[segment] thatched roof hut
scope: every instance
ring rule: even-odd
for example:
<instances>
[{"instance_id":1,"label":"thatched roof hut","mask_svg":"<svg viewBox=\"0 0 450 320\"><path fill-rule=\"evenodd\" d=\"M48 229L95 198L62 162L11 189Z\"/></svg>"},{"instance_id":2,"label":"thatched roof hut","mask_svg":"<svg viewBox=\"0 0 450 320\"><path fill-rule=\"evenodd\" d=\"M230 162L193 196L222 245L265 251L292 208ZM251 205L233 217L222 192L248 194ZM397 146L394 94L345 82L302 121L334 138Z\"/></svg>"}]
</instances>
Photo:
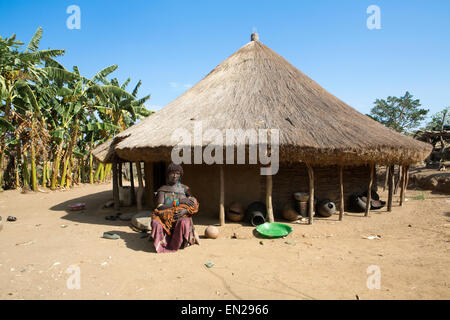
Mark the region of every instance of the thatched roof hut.
<instances>
[{"instance_id":1,"label":"thatched roof hut","mask_svg":"<svg viewBox=\"0 0 450 320\"><path fill-rule=\"evenodd\" d=\"M258 40L258 36L254 33L252 40L215 68L199 82L178 98L159 111L121 133L108 145L103 145L96 149L95 156L102 161L111 159L113 154L126 161L143 161L147 162L170 161L170 151L179 142L172 140L172 132L178 128L184 128L192 132L195 121L202 121L203 132L211 128L223 131L227 129L280 129L280 163L289 164L305 163L309 166L321 167L332 166L372 166L376 164L392 165L397 164L406 166L423 160L431 151L431 146L391 130L359 112L334 96ZM208 145L209 141L204 141L202 147Z\"/></svg>"},{"instance_id":2,"label":"thatched roof hut","mask_svg":"<svg viewBox=\"0 0 450 320\"><path fill-rule=\"evenodd\" d=\"M171 149L176 143L171 137L173 131L177 128L192 130L194 121L202 121L203 131L212 128L222 130L233 128L247 129L252 128L276 128L280 130L280 161L296 162L305 161L319 165L338 164L361 164L373 162L380 163L412 164L424 159L430 153L430 146L389 129L357 111L331 94L279 55L258 41L251 41L214 69L208 75L189 90L161 110L116 137L125 139L116 145L115 149L120 158L131 160L167 160Z\"/></svg>"}]
</instances>

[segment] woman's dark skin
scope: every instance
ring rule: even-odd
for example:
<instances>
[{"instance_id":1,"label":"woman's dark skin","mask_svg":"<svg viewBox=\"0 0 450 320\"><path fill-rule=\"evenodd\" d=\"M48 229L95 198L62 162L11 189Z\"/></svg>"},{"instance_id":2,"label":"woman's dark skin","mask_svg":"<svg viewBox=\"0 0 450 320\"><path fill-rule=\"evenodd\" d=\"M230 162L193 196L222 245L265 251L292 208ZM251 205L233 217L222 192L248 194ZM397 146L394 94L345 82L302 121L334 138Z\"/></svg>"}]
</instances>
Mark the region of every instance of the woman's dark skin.
<instances>
[{"instance_id":1,"label":"woman's dark skin","mask_svg":"<svg viewBox=\"0 0 450 320\"><path fill-rule=\"evenodd\" d=\"M180 172L178 171L170 171L167 176L168 186L172 186L175 187L181 176ZM164 193L162 192L158 192L157 196L157 200L158 210L162 210L170 208L174 206L173 204L169 204L165 205L164 202ZM188 188L185 188L185 190L186 198L183 198L179 199L179 203L182 204L186 204L190 206L194 206L194 202L190 199L186 197L191 196L190 192ZM182 209L182 210L174 215L174 219L176 220L182 217L187 211L186 209ZM159 205L162 204L161 206Z\"/></svg>"}]
</instances>

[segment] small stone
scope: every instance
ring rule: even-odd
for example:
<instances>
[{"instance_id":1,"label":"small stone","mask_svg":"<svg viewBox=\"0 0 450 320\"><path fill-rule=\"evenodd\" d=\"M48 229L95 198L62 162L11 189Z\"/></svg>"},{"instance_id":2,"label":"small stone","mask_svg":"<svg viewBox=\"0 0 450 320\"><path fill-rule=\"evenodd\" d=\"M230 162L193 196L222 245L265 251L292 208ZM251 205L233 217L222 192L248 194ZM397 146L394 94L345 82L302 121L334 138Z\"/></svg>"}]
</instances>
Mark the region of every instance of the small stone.
<instances>
[{"instance_id":1,"label":"small stone","mask_svg":"<svg viewBox=\"0 0 450 320\"><path fill-rule=\"evenodd\" d=\"M262 241L259 242L260 245L264 245L264 242Z\"/></svg>"},{"instance_id":2,"label":"small stone","mask_svg":"<svg viewBox=\"0 0 450 320\"><path fill-rule=\"evenodd\" d=\"M149 211L143 211L134 215L131 219L131 224L136 228L143 231L151 230L151 212Z\"/></svg>"},{"instance_id":3,"label":"small stone","mask_svg":"<svg viewBox=\"0 0 450 320\"><path fill-rule=\"evenodd\" d=\"M205 266L208 268L212 268L214 265L214 263L212 262L209 262L205 263Z\"/></svg>"},{"instance_id":4,"label":"small stone","mask_svg":"<svg viewBox=\"0 0 450 320\"><path fill-rule=\"evenodd\" d=\"M411 228L413 226L410 224L407 226Z\"/></svg>"}]
</instances>

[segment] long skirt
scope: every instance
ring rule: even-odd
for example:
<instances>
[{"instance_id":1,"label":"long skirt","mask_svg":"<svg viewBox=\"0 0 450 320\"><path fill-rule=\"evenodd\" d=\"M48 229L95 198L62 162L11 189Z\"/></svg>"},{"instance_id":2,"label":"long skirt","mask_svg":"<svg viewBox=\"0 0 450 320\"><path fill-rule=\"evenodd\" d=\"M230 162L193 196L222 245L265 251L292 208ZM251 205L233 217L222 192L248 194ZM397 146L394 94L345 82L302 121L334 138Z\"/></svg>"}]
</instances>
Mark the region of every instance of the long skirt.
<instances>
[{"instance_id":1,"label":"long skirt","mask_svg":"<svg viewBox=\"0 0 450 320\"><path fill-rule=\"evenodd\" d=\"M154 245L157 253L161 253L174 252L178 250L178 249L182 249L195 243L194 232L194 226L191 217L183 217L178 219L174 227L171 231L170 235L165 231L160 221L152 220L152 227L151 236L154 241Z\"/></svg>"}]
</instances>

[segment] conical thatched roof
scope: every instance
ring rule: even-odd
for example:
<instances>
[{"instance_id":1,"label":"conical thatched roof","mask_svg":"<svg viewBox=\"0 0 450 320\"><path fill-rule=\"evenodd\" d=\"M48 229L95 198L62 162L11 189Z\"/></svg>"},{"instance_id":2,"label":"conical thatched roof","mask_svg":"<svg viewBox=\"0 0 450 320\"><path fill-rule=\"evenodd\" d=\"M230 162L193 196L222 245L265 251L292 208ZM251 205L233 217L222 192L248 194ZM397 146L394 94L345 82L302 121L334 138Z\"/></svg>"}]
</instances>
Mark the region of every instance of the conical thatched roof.
<instances>
[{"instance_id":1,"label":"conical thatched roof","mask_svg":"<svg viewBox=\"0 0 450 320\"><path fill-rule=\"evenodd\" d=\"M194 121L202 121L203 133L209 128L223 130L224 134L226 129L246 129L271 128L280 130L280 162L302 161L317 164L352 164L375 163L386 164L390 163L409 164L421 161L431 152L431 146L391 130L357 111L325 90L279 55L257 40L248 43L219 65L203 79L178 98L159 111L115 137L123 140L115 144L115 151L121 158L129 160L168 160L171 148L178 143L172 140L172 132L178 128L185 128L193 132Z\"/></svg>"}]
</instances>

